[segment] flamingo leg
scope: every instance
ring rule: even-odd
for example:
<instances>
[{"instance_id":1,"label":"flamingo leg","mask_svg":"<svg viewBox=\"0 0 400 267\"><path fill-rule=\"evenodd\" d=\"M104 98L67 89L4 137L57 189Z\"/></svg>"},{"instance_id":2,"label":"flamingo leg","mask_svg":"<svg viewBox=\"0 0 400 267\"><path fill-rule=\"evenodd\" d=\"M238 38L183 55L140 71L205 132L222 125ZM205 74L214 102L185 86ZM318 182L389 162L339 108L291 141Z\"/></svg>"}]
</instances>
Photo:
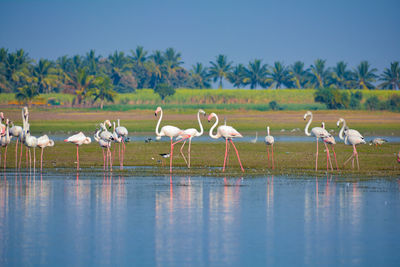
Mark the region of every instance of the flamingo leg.
<instances>
[{"instance_id":1,"label":"flamingo leg","mask_svg":"<svg viewBox=\"0 0 400 267\"><path fill-rule=\"evenodd\" d=\"M332 171L333 171L332 162L331 163L330 153L327 145L324 141L325 149L326 147L327 157L327 172L329 168L329 163Z\"/></svg>"},{"instance_id":2,"label":"flamingo leg","mask_svg":"<svg viewBox=\"0 0 400 267\"><path fill-rule=\"evenodd\" d=\"M28 168L28 149L30 154L30 150L27 146L26 151L26 168Z\"/></svg>"},{"instance_id":3,"label":"flamingo leg","mask_svg":"<svg viewBox=\"0 0 400 267\"><path fill-rule=\"evenodd\" d=\"M109 162L109 158L108 149L104 149L107 151L105 151L106 157L106 170L108 170Z\"/></svg>"},{"instance_id":4,"label":"flamingo leg","mask_svg":"<svg viewBox=\"0 0 400 267\"><path fill-rule=\"evenodd\" d=\"M316 163L315 167L316 165L315 170L316 171L317 171L318 159L318 138L316 139L317 145L316 156L316 160L315 165Z\"/></svg>"},{"instance_id":5,"label":"flamingo leg","mask_svg":"<svg viewBox=\"0 0 400 267\"><path fill-rule=\"evenodd\" d=\"M332 144L331 146L333 153L334 157L337 170L339 170L338 167L338 165L335 152L334 150L334 146Z\"/></svg>"},{"instance_id":6,"label":"flamingo leg","mask_svg":"<svg viewBox=\"0 0 400 267\"><path fill-rule=\"evenodd\" d=\"M77 149L77 170L79 170L79 147L80 146L76 145Z\"/></svg>"},{"instance_id":7,"label":"flamingo leg","mask_svg":"<svg viewBox=\"0 0 400 267\"><path fill-rule=\"evenodd\" d=\"M171 139L171 146L170 161L170 173L172 173L172 161L173 153L174 145L180 142L187 140L190 136L188 136L186 137L181 139L173 143L172 142L172 136Z\"/></svg>"},{"instance_id":8,"label":"flamingo leg","mask_svg":"<svg viewBox=\"0 0 400 267\"><path fill-rule=\"evenodd\" d=\"M110 170L112 173L112 160L110 147L108 147L108 150L110 162Z\"/></svg>"},{"instance_id":9,"label":"flamingo leg","mask_svg":"<svg viewBox=\"0 0 400 267\"><path fill-rule=\"evenodd\" d=\"M7 144L5 147L4 158L4 169L6 169L6 165L7 153L7 146L8 148Z\"/></svg>"},{"instance_id":10,"label":"flamingo leg","mask_svg":"<svg viewBox=\"0 0 400 267\"><path fill-rule=\"evenodd\" d=\"M35 164L36 162L35 153L36 155L35 151L35 147L33 147L33 151L34 161L33 166L34 164L34 174L35 172Z\"/></svg>"},{"instance_id":11,"label":"flamingo leg","mask_svg":"<svg viewBox=\"0 0 400 267\"><path fill-rule=\"evenodd\" d=\"M354 161L355 151L355 147L353 144L353 154L347 159L343 165L344 167L352 158ZM354 169L354 164L353 167Z\"/></svg>"},{"instance_id":12,"label":"flamingo leg","mask_svg":"<svg viewBox=\"0 0 400 267\"><path fill-rule=\"evenodd\" d=\"M123 148L122 151L122 169L124 164L124 159L126 147L125 145L125 141L123 138L122 143Z\"/></svg>"},{"instance_id":13,"label":"flamingo leg","mask_svg":"<svg viewBox=\"0 0 400 267\"><path fill-rule=\"evenodd\" d=\"M40 169L42 172L42 166L43 156L43 152L44 148L42 146L41 151L41 162Z\"/></svg>"},{"instance_id":14,"label":"flamingo leg","mask_svg":"<svg viewBox=\"0 0 400 267\"><path fill-rule=\"evenodd\" d=\"M112 160L114 163L115 159L115 153L116 147L114 147L113 152ZM111 153L111 152L110 151L110 153Z\"/></svg>"},{"instance_id":15,"label":"flamingo leg","mask_svg":"<svg viewBox=\"0 0 400 267\"><path fill-rule=\"evenodd\" d=\"M242 166L239 154L237 149L232 140L231 138L230 141L232 144L236 152L238 159L239 163L241 167L242 172L244 172L243 166Z\"/></svg>"},{"instance_id":16,"label":"flamingo leg","mask_svg":"<svg viewBox=\"0 0 400 267\"><path fill-rule=\"evenodd\" d=\"M180 152L185 162L188 166L189 169L190 167L187 160L186 161L186 157L185 157L183 152L183 148L187 140L185 140L182 145L180 149Z\"/></svg>"},{"instance_id":17,"label":"flamingo leg","mask_svg":"<svg viewBox=\"0 0 400 267\"><path fill-rule=\"evenodd\" d=\"M228 149L228 140L226 137L225 141L226 139L226 146L224 159L223 172L225 171L226 159L227 159Z\"/></svg>"},{"instance_id":18,"label":"flamingo leg","mask_svg":"<svg viewBox=\"0 0 400 267\"><path fill-rule=\"evenodd\" d=\"M105 163L106 165L105 160L105 156L104 147L102 147L103 159L103 171L105 171L105 165L106 167Z\"/></svg>"},{"instance_id":19,"label":"flamingo leg","mask_svg":"<svg viewBox=\"0 0 400 267\"><path fill-rule=\"evenodd\" d=\"M359 166L358 153L354 144L354 148L356 157L358 170L360 169Z\"/></svg>"},{"instance_id":20,"label":"flamingo leg","mask_svg":"<svg viewBox=\"0 0 400 267\"><path fill-rule=\"evenodd\" d=\"M119 157L120 169L122 169L122 163L121 158L122 160L121 155L121 143L118 144L119 156L118 154Z\"/></svg>"},{"instance_id":21,"label":"flamingo leg","mask_svg":"<svg viewBox=\"0 0 400 267\"><path fill-rule=\"evenodd\" d=\"M17 138L16 143L15 151L15 155L16 165L15 165L17 170L18 166L18 144L19 138Z\"/></svg>"},{"instance_id":22,"label":"flamingo leg","mask_svg":"<svg viewBox=\"0 0 400 267\"><path fill-rule=\"evenodd\" d=\"M189 169L191 165L191 139L189 139L188 155L189 159L188 158L189 164Z\"/></svg>"},{"instance_id":23,"label":"flamingo leg","mask_svg":"<svg viewBox=\"0 0 400 267\"><path fill-rule=\"evenodd\" d=\"M20 146L20 156L18 168L21 169L22 157L23 147L23 143L21 139Z\"/></svg>"},{"instance_id":24,"label":"flamingo leg","mask_svg":"<svg viewBox=\"0 0 400 267\"><path fill-rule=\"evenodd\" d=\"M271 144L272 158L271 156L272 164L272 170L274 170L274 155L273 144Z\"/></svg>"},{"instance_id":25,"label":"flamingo leg","mask_svg":"<svg viewBox=\"0 0 400 267\"><path fill-rule=\"evenodd\" d=\"M29 169L31 173L31 153L30 148L26 149L29 151Z\"/></svg>"}]
</instances>

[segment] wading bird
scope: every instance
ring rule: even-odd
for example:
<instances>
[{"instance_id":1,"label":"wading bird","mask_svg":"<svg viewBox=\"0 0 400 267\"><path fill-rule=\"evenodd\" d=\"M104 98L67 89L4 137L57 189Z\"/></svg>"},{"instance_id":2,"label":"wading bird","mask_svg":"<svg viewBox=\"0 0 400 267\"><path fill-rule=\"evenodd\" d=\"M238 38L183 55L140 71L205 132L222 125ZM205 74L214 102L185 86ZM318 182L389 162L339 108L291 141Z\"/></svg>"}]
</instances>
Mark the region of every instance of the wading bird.
<instances>
[{"instance_id":1,"label":"wading bird","mask_svg":"<svg viewBox=\"0 0 400 267\"><path fill-rule=\"evenodd\" d=\"M16 138L15 155L15 163L16 169L18 166L18 144L20 141L21 153L22 154L23 135L23 128L20 126L14 125L12 121L11 123L11 127L12 126L9 131L11 136Z\"/></svg>"},{"instance_id":2,"label":"wading bird","mask_svg":"<svg viewBox=\"0 0 400 267\"><path fill-rule=\"evenodd\" d=\"M29 167L31 170L31 148L33 148L33 158L34 172L35 170L36 163L35 150L38 144L38 141L36 137L35 136L31 136L30 131L30 127L28 123L27 122L27 126L25 129L25 134L24 132L25 139L24 143L27 148L29 155Z\"/></svg>"},{"instance_id":3,"label":"wading bird","mask_svg":"<svg viewBox=\"0 0 400 267\"><path fill-rule=\"evenodd\" d=\"M377 148L378 145L381 145L388 142L386 139L380 138L374 138L371 142L370 140L370 145L374 144Z\"/></svg>"},{"instance_id":4,"label":"wading bird","mask_svg":"<svg viewBox=\"0 0 400 267\"><path fill-rule=\"evenodd\" d=\"M183 131L180 129L174 126L167 125L162 127L159 131L159 126L161 122L163 116L163 112L161 107L157 107L155 114L156 118L159 111L161 113L160 117L156 126L155 132L157 136L156 138L157 140L161 139L162 136L166 136L170 137L171 142L170 163L170 173L172 173L172 165L173 153L174 145L189 138L191 136L187 135L184 135ZM178 136L182 136L183 137L179 140L173 143L173 138Z\"/></svg>"},{"instance_id":5,"label":"wading bird","mask_svg":"<svg viewBox=\"0 0 400 267\"><path fill-rule=\"evenodd\" d=\"M269 146L271 146L271 157L272 169L274 169L274 164L273 153L274 137L270 135L270 128L271 127L267 126L267 136L265 138L265 142L267 146L267 150L268 160L269 162L270 157Z\"/></svg>"},{"instance_id":6,"label":"wading bird","mask_svg":"<svg viewBox=\"0 0 400 267\"><path fill-rule=\"evenodd\" d=\"M4 169L6 169L7 150L7 148L11 141L12 136L10 136L9 131L9 118L5 119L5 131L4 135L0 137L0 147L4 147ZM1 165L1 150L0 152L0 167Z\"/></svg>"},{"instance_id":7,"label":"wading bird","mask_svg":"<svg viewBox=\"0 0 400 267\"><path fill-rule=\"evenodd\" d=\"M313 117L312 113L309 111L307 111L304 116L304 120L306 120L308 116L310 118L305 128L305 134L308 136L314 136L316 139L317 147L316 152L315 171L317 171L318 161L318 144L319 138L323 139L324 137L328 137L329 135L329 133L324 129L320 127L315 127L311 129L311 132L308 131L310 125L312 121ZM329 150L325 142L324 143L326 150L328 159L327 160L328 162L329 156ZM328 164L327 166L327 171L328 169Z\"/></svg>"},{"instance_id":8,"label":"wading bird","mask_svg":"<svg viewBox=\"0 0 400 267\"><path fill-rule=\"evenodd\" d=\"M79 133L69 137L63 141L75 144L77 149L77 170L79 170L79 146L83 144L89 144L91 143L91 139L90 137L86 137L82 132L79 132Z\"/></svg>"},{"instance_id":9,"label":"wading bird","mask_svg":"<svg viewBox=\"0 0 400 267\"><path fill-rule=\"evenodd\" d=\"M197 113L197 119L199 124L200 130L200 132L195 129L196 128L191 128L183 130L183 134L179 136L178 135L178 139L182 138L185 136L191 136L189 137L188 154L188 162L186 159L182 150L187 140L187 139L184 141L180 149L180 152L185 161L188 166L188 168L190 168L191 160L191 141L193 137L198 137L202 135L203 135L203 127L200 118L200 113L204 115L205 117L206 113L201 109L199 109Z\"/></svg>"},{"instance_id":10,"label":"wading bird","mask_svg":"<svg viewBox=\"0 0 400 267\"><path fill-rule=\"evenodd\" d=\"M239 154L237 149L232 140L232 138L239 137L243 137L239 132L232 127L226 125L222 125L217 128L217 132L214 136L213 132L214 128L218 125L219 119L218 121L218 117L215 113L211 113L208 118L209 123L214 116L216 118L216 122L214 124L211 128L209 132L210 137L216 139L223 137L225 140L226 144L225 155L224 159L223 172L225 171L225 167L228 151L228 140L231 142L235 150L242 172L244 172L244 170L241 163Z\"/></svg>"},{"instance_id":11,"label":"wading bird","mask_svg":"<svg viewBox=\"0 0 400 267\"><path fill-rule=\"evenodd\" d=\"M343 123L342 127L339 133L339 138L345 141L343 142L347 145L352 145L353 147L353 154L344 162L343 166L345 166L352 158L352 167L354 170L354 157L355 159L356 157L358 170L359 170L359 166L358 153L356 149L356 145L362 144L366 143L363 136L356 130L348 128L344 119L340 118L337 122L337 126L339 127L341 122L342 123Z\"/></svg>"},{"instance_id":12,"label":"wading bird","mask_svg":"<svg viewBox=\"0 0 400 267\"><path fill-rule=\"evenodd\" d=\"M108 169L108 165L110 160L112 159L109 159L110 156L108 152L111 146L111 142L105 140L100 137L100 133L102 130L103 129L98 129L95 134L94 137L95 141L97 141L99 145L102 149L103 155L103 170L104 170ZM107 150L107 153L105 154L104 148L105 149ZM110 166L111 166L111 162L110 161Z\"/></svg>"},{"instance_id":13,"label":"wading bird","mask_svg":"<svg viewBox=\"0 0 400 267\"><path fill-rule=\"evenodd\" d=\"M43 135L37 139L37 146L41 148L41 163L40 168L42 172L43 153L45 147L53 147L54 145L54 140L50 139L49 138L47 135Z\"/></svg>"},{"instance_id":14,"label":"wading bird","mask_svg":"<svg viewBox=\"0 0 400 267\"><path fill-rule=\"evenodd\" d=\"M120 119L117 119L117 126L115 129L116 134L117 134L121 141L120 143L119 141L119 150L121 150L120 146L122 141L122 160L120 160L120 167L122 170L123 166L125 151L125 142L127 137L128 139L128 131L125 126L120 126Z\"/></svg>"},{"instance_id":15,"label":"wading bird","mask_svg":"<svg viewBox=\"0 0 400 267\"><path fill-rule=\"evenodd\" d=\"M334 146L336 143L334 136L332 136L329 132L329 135L327 136L322 137L323 142L326 144L330 144L333 152L336 165L337 170L338 170L338 166L336 156L334 149ZM331 170L332 169L332 165L330 155L329 153L329 158L328 156L327 161L328 159L331 166ZM324 130L325 128L325 123L323 122L322 121L321 125ZM327 163L328 165L328 162Z\"/></svg>"}]
</instances>

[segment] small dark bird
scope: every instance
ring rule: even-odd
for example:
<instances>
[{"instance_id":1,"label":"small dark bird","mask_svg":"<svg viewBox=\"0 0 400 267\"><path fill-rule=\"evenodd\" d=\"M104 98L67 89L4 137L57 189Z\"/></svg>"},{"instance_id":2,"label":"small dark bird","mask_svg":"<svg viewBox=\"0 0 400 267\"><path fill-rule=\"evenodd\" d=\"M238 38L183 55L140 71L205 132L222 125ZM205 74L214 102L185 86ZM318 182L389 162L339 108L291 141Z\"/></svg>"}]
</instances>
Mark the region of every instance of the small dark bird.
<instances>
[{"instance_id":1,"label":"small dark bird","mask_svg":"<svg viewBox=\"0 0 400 267\"><path fill-rule=\"evenodd\" d=\"M127 136L124 140L124 142L130 142L130 138L128 137Z\"/></svg>"},{"instance_id":2,"label":"small dark bird","mask_svg":"<svg viewBox=\"0 0 400 267\"><path fill-rule=\"evenodd\" d=\"M146 138L145 141L145 143L151 143L149 142L153 141L153 139L149 137L150 138Z\"/></svg>"},{"instance_id":3,"label":"small dark bird","mask_svg":"<svg viewBox=\"0 0 400 267\"><path fill-rule=\"evenodd\" d=\"M158 155L162 156L161 157L165 158L169 158L170 157L170 153L162 153Z\"/></svg>"}]
</instances>

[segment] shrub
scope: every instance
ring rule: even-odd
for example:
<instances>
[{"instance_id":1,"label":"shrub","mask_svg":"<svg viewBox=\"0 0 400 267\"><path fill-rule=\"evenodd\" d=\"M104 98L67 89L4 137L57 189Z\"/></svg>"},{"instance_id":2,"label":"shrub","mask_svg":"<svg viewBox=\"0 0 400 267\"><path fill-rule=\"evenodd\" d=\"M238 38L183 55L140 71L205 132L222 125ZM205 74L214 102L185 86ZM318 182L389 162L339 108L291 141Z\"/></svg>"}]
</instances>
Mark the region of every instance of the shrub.
<instances>
[{"instance_id":1,"label":"shrub","mask_svg":"<svg viewBox=\"0 0 400 267\"><path fill-rule=\"evenodd\" d=\"M379 109L380 103L380 102L377 96L374 96L370 97L366 100L364 105L367 110L375 110Z\"/></svg>"},{"instance_id":2,"label":"shrub","mask_svg":"<svg viewBox=\"0 0 400 267\"><path fill-rule=\"evenodd\" d=\"M394 111L400 111L400 96L398 95L392 94L386 102L386 105L387 109Z\"/></svg>"},{"instance_id":3,"label":"shrub","mask_svg":"<svg viewBox=\"0 0 400 267\"><path fill-rule=\"evenodd\" d=\"M356 91L354 94L352 91L350 99L349 107L354 110L356 109L360 109L361 108L361 104L360 103L362 99L362 95L361 91Z\"/></svg>"},{"instance_id":4,"label":"shrub","mask_svg":"<svg viewBox=\"0 0 400 267\"><path fill-rule=\"evenodd\" d=\"M315 102L318 102L326 104L327 108L330 109L341 109L349 107L349 94L345 91L341 92L340 90L331 88L324 88L316 90L316 91L314 95L315 97Z\"/></svg>"},{"instance_id":5,"label":"shrub","mask_svg":"<svg viewBox=\"0 0 400 267\"><path fill-rule=\"evenodd\" d=\"M279 110L279 106L277 102L275 101L270 101L269 104L270 109L273 110Z\"/></svg>"},{"instance_id":6,"label":"shrub","mask_svg":"<svg viewBox=\"0 0 400 267\"><path fill-rule=\"evenodd\" d=\"M154 90L155 93L159 94L159 97L160 95L162 101L164 101L165 97L170 96L175 94L175 89L171 86L165 83L161 83L157 85Z\"/></svg>"}]
</instances>

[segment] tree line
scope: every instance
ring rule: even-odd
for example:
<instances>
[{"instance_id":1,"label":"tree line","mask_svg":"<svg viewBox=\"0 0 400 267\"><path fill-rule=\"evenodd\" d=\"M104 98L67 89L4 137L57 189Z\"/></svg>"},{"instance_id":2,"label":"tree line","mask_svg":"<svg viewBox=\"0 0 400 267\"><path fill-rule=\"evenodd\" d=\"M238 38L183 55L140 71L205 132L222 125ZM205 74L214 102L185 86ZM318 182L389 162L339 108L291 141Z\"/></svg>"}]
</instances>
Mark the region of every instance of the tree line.
<instances>
[{"instance_id":1,"label":"tree line","mask_svg":"<svg viewBox=\"0 0 400 267\"><path fill-rule=\"evenodd\" d=\"M211 88L212 82L217 82L219 88L223 88L223 81L229 81L235 88L265 88L269 89L292 88L380 89L400 90L400 67L398 61L393 62L379 74L377 69L372 67L368 61L362 61L359 65L352 69L343 61L338 62L334 67L328 67L324 59L316 59L309 67L299 60L288 66L278 61L269 66L260 59L251 60L247 65L231 63L226 55L219 55L206 66L198 62L189 69L184 68L181 54L173 48L168 48L163 51L157 50L150 54L141 45L127 54L120 51L116 51L106 57L102 57L91 50L84 55L62 56L55 60L41 59L35 62L22 48L11 53L5 48L0 48L0 92L13 92L21 95L60 92L75 94L77 105L89 96L103 101L113 99L114 93L122 93L133 92L137 89L146 88L156 89L157 85L172 88Z\"/></svg>"}]
</instances>

